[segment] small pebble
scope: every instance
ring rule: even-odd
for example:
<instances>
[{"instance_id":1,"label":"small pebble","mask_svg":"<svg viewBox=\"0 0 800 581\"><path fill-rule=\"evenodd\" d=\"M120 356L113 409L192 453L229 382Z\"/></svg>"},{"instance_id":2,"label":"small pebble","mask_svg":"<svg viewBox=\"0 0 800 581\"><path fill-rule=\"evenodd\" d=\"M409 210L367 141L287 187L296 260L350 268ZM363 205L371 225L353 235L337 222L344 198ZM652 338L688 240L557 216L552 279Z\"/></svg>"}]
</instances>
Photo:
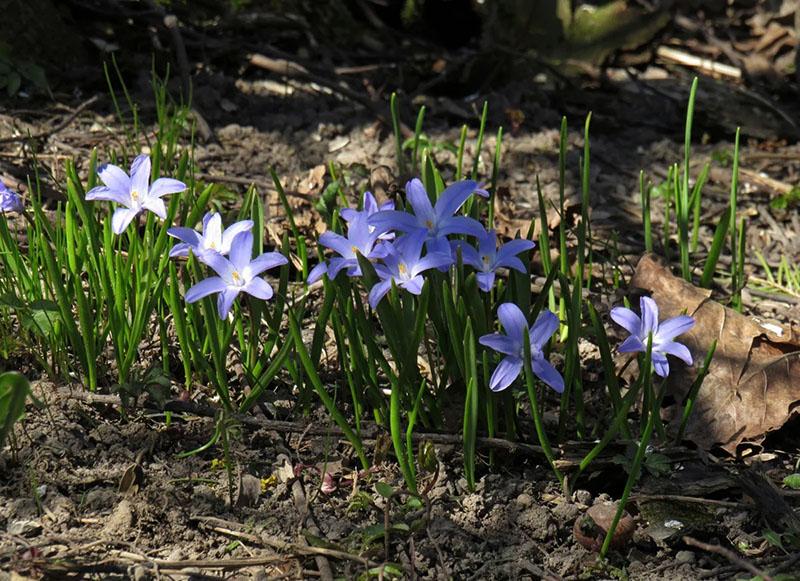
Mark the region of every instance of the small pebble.
<instances>
[{"instance_id":1,"label":"small pebble","mask_svg":"<svg viewBox=\"0 0 800 581\"><path fill-rule=\"evenodd\" d=\"M517 504L521 507L530 507L533 503L533 499L530 494L525 493L521 493L516 500Z\"/></svg>"},{"instance_id":2,"label":"small pebble","mask_svg":"<svg viewBox=\"0 0 800 581\"><path fill-rule=\"evenodd\" d=\"M17 520L9 523L7 530L9 534L21 536L34 536L41 532L42 526L40 522L29 520Z\"/></svg>"},{"instance_id":3,"label":"small pebble","mask_svg":"<svg viewBox=\"0 0 800 581\"><path fill-rule=\"evenodd\" d=\"M675 561L682 564L695 562L695 554L691 551L683 550L676 553L675 557Z\"/></svg>"},{"instance_id":4,"label":"small pebble","mask_svg":"<svg viewBox=\"0 0 800 581\"><path fill-rule=\"evenodd\" d=\"M592 499L592 495L589 491L583 490L577 490L573 495L573 500L578 504L586 506L590 506Z\"/></svg>"}]
</instances>

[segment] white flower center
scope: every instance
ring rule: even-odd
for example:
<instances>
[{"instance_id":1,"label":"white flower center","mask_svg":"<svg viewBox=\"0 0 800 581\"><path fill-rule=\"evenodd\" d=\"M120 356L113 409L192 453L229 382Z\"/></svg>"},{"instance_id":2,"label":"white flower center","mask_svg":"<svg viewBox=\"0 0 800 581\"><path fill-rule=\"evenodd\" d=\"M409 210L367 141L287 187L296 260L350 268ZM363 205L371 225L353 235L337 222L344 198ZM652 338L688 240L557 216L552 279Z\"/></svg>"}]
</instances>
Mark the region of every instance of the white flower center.
<instances>
[{"instance_id":1,"label":"white flower center","mask_svg":"<svg viewBox=\"0 0 800 581\"><path fill-rule=\"evenodd\" d=\"M232 281L235 286L243 286L244 282L243 278L238 271L234 270L231 275Z\"/></svg>"}]
</instances>

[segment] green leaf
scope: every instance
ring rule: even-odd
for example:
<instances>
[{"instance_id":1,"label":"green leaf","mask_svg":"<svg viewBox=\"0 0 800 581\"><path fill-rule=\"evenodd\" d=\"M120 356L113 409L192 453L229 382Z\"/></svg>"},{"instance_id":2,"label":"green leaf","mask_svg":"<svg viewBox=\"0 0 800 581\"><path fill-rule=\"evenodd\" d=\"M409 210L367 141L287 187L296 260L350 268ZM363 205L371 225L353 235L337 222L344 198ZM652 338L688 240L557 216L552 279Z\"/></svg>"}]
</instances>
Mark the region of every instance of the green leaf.
<instances>
[{"instance_id":1,"label":"green leaf","mask_svg":"<svg viewBox=\"0 0 800 581\"><path fill-rule=\"evenodd\" d=\"M784 478L783 483L786 486L794 490L800 490L800 473L795 473L788 475Z\"/></svg>"},{"instance_id":2,"label":"green leaf","mask_svg":"<svg viewBox=\"0 0 800 581\"><path fill-rule=\"evenodd\" d=\"M31 303L28 307L28 312L21 317L22 326L27 330L37 332L48 336L53 330L55 325L60 319L59 307L55 302L47 300L39 300Z\"/></svg>"},{"instance_id":3,"label":"green leaf","mask_svg":"<svg viewBox=\"0 0 800 581\"><path fill-rule=\"evenodd\" d=\"M24 413L26 400L31 394L30 384L24 376L17 372L7 372L0 375L0 449L2 449L5 440L11 432L14 423L20 419Z\"/></svg>"},{"instance_id":4,"label":"green leaf","mask_svg":"<svg viewBox=\"0 0 800 581\"><path fill-rule=\"evenodd\" d=\"M393 495L395 491L393 487L387 483L382 481L378 481L375 485L376 492L385 498L389 498Z\"/></svg>"}]
</instances>

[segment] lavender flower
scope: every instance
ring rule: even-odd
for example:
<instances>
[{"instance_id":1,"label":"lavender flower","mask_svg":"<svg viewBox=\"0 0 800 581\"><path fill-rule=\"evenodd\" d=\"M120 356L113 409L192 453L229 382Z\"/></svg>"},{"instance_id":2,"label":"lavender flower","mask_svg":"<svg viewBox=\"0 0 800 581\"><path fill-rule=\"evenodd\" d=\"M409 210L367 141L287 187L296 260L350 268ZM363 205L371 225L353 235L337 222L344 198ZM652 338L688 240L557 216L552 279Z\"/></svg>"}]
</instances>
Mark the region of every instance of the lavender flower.
<instances>
[{"instance_id":1,"label":"lavender flower","mask_svg":"<svg viewBox=\"0 0 800 581\"><path fill-rule=\"evenodd\" d=\"M376 272L381 280L371 288L369 295L369 305L374 308L391 288L393 283L413 294L419 295L423 289L424 280L420 273L432 268L437 268L450 264L452 260L450 254L430 253L421 258L422 249L425 242L426 232L420 229L416 230L399 238L393 245L386 244L388 253L383 259L384 264L376 264Z\"/></svg>"},{"instance_id":2,"label":"lavender flower","mask_svg":"<svg viewBox=\"0 0 800 581\"><path fill-rule=\"evenodd\" d=\"M362 211L351 208L346 208L341 210L340 215L342 219L349 223L356 219L357 216L363 216L367 218L380 211L389 211L394 210L395 206L394 201L388 201L378 206L376 198L371 192L365 192L363 196ZM395 237L394 233L388 232L378 236L382 240L391 240ZM370 226L370 232L375 231L375 226Z\"/></svg>"},{"instance_id":3,"label":"lavender flower","mask_svg":"<svg viewBox=\"0 0 800 581\"><path fill-rule=\"evenodd\" d=\"M166 195L185 191L186 185L182 182L169 178L160 178L150 184L151 163L149 155L139 155L134 159L130 169L130 176L117 166L106 164L100 167L97 172L104 186L95 187L86 194L86 200L103 200L115 202L123 206L115 210L112 219L112 231L119 236L136 216L146 210L154 213L162 219L166 219L166 206L161 198Z\"/></svg>"},{"instance_id":4,"label":"lavender flower","mask_svg":"<svg viewBox=\"0 0 800 581\"><path fill-rule=\"evenodd\" d=\"M480 237L485 231L483 227L477 220L469 217L454 215L472 194L489 195L484 190L480 189L477 183L471 180L465 180L454 183L443 191L436 202L435 206L431 205L430 199L421 181L415 178L406 183L406 197L415 214L391 210L380 211L369 217L369 224L375 227L382 234L391 230L398 230L404 232L411 232L422 229L426 234L428 252L447 254L451 252L446 236L452 234L464 234Z\"/></svg>"},{"instance_id":5,"label":"lavender flower","mask_svg":"<svg viewBox=\"0 0 800 581\"><path fill-rule=\"evenodd\" d=\"M489 292L493 286L497 269L502 268L510 268L525 274L526 270L524 265L517 255L535 247L535 243L529 240L517 239L510 241L497 249L496 244L497 236L495 230L491 230L478 237L478 246L477 251L473 246L457 241L454 246L461 249L463 262L475 268L479 288L485 292Z\"/></svg>"},{"instance_id":6,"label":"lavender flower","mask_svg":"<svg viewBox=\"0 0 800 581\"><path fill-rule=\"evenodd\" d=\"M504 390L515 380L523 369L524 353L524 333L529 335L532 369L533 373L554 390L560 393L564 391L564 382L562 376L544 357L542 348L559 326L559 318L548 309L539 314L534 324L529 329L525 316L519 307L512 303L503 303L498 308L498 317L507 335L496 333L480 336L479 343L505 355L493 373L490 382L490 389L495 392Z\"/></svg>"},{"instance_id":7,"label":"lavender flower","mask_svg":"<svg viewBox=\"0 0 800 581\"><path fill-rule=\"evenodd\" d=\"M7 186L0 180L0 213L15 212L22 212L24 208L19 194L7 188Z\"/></svg>"},{"instance_id":8,"label":"lavender flower","mask_svg":"<svg viewBox=\"0 0 800 581\"><path fill-rule=\"evenodd\" d=\"M617 349L621 352L645 352L648 340L648 336L652 334L651 357L656 374L662 377L667 377L669 373L669 365L666 355L674 355L690 366L693 361L690 351L685 345L674 341L675 337L692 329L696 321L692 316L682 315L671 318L659 323L659 313L657 304L652 298L644 296L640 300L640 307L641 317L626 307L616 307L611 310L610 315L615 322L624 328L631 334Z\"/></svg>"},{"instance_id":9,"label":"lavender flower","mask_svg":"<svg viewBox=\"0 0 800 581\"><path fill-rule=\"evenodd\" d=\"M288 263L287 258L278 252L265 253L252 260L253 234L247 230L235 236L231 244L229 260L217 252L207 254L208 264L217 274L194 285L186 293L185 298L188 303L193 303L211 294L220 293L217 302L218 313L221 319L226 319L233 303L241 291L263 300L269 300L273 295L273 289L265 280L257 276L266 270Z\"/></svg>"},{"instance_id":10,"label":"lavender flower","mask_svg":"<svg viewBox=\"0 0 800 581\"><path fill-rule=\"evenodd\" d=\"M320 244L337 252L339 256L331 258L329 263L322 262L311 270L307 283L311 284L317 281L323 274L327 273L330 279L334 279L342 269L347 269L347 275L351 277L360 276L362 273L358 261L358 253L371 260L385 257L388 251L387 245L378 242L379 236L375 228L368 225L366 216L357 213L348 227L347 237L331 232L324 232L319 239Z\"/></svg>"},{"instance_id":11,"label":"lavender flower","mask_svg":"<svg viewBox=\"0 0 800 581\"><path fill-rule=\"evenodd\" d=\"M174 246L169 253L169 257L181 257L188 256L190 248L201 262L208 264L208 253L218 253L226 256L230 253L232 241L238 233L251 230L253 226L253 220L245 220L237 222L223 230L220 213L210 212L204 215L202 234L190 228L180 227L169 228L167 233L183 242Z\"/></svg>"}]
</instances>

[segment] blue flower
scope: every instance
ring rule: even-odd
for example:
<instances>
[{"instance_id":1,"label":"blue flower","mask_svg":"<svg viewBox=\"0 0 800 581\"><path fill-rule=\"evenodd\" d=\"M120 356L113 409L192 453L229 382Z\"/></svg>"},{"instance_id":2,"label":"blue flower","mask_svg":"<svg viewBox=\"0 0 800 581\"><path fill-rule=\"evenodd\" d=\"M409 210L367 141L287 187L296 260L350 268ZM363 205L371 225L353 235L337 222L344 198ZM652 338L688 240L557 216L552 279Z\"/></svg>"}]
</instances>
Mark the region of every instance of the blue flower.
<instances>
[{"instance_id":1,"label":"blue flower","mask_svg":"<svg viewBox=\"0 0 800 581\"><path fill-rule=\"evenodd\" d=\"M542 311L533 325L529 329L525 315L518 306L512 303L503 303L498 308L498 317L507 335L495 333L479 337L479 343L505 355L491 376L489 388L495 392L504 390L517 378L523 369L525 332L529 334L532 372L546 384L559 393L564 391L564 382L562 376L544 357L542 349L559 325L558 317L549 310Z\"/></svg>"},{"instance_id":2,"label":"blue flower","mask_svg":"<svg viewBox=\"0 0 800 581\"><path fill-rule=\"evenodd\" d=\"M112 231L117 235L121 234L138 214L145 211L151 211L162 219L166 219L166 206L161 198L166 195L185 191L186 185L182 182L169 178L160 178L150 184L151 163L149 155L139 155L134 160L130 169L130 176L117 166L106 164L97 169L98 176L105 185L93 188L86 195L86 200L103 200L115 202L123 206L115 210L112 219Z\"/></svg>"},{"instance_id":3,"label":"blue flower","mask_svg":"<svg viewBox=\"0 0 800 581\"><path fill-rule=\"evenodd\" d=\"M354 221L359 216L367 218L380 211L389 211L394 210L395 206L394 201L388 201L378 206L376 198L371 192L365 192L363 196L362 211L351 208L346 208L341 210L340 215L347 223ZM395 238L394 233L388 232L378 236L382 240L390 240ZM370 226L370 232L374 231L376 226Z\"/></svg>"},{"instance_id":4,"label":"blue flower","mask_svg":"<svg viewBox=\"0 0 800 581\"><path fill-rule=\"evenodd\" d=\"M19 194L7 188L7 186L0 180L0 212L4 213L11 212L22 212L24 208Z\"/></svg>"},{"instance_id":5,"label":"blue flower","mask_svg":"<svg viewBox=\"0 0 800 581\"><path fill-rule=\"evenodd\" d=\"M673 341L675 337L692 329L696 322L692 316L682 315L668 319L660 323L658 319L659 315L658 306L652 298L644 296L640 300L640 307L641 317L626 307L616 307L611 310L610 315L615 322L624 328L631 334L617 349L621 352L645 352L648 340L648 336L652 334L651 357L656 374L662 377L667 377L669 373L669 365L666 355L676 356L690 366L693 362L692 356L686 345Z\"/></svg>"},{"instance_id":6,"label":"blue flower","mask_svg":"<svg viewBox=\"0 0 800 581\"><path fill-rule=\"evenodd\" d=\"M525 266L517 255L534 248L536 243L522 239L516 239L508 242L497 249L496 244L497 236L495 230L490 230L478 237L478 246L477 251L473 246L460 242L455 242L454 247L461 249L463 262L475 268L479 288L485 292L489 292L493 286L497 269L502 268L508 268L516 270L522 273L526 272Z\"/></svg>"},{"instance_id":7,"label":"blue flower","mask_svg":"<svg viewBox=\"0 0 800 581\"><path fill-rule=\"evenodd\" d=\"M370 260L382 259L387 253L387 245L378 241L379 235L375 228L368 225L366 216L358 213L353 218L348 227L347 237L329 231L322 234L319 239L320 244L335 251L339 255L330 259L329 263L322 262L312 269L307 280L308 284L315 283L325 272L330 279L334 279L342 269L347 269L347 275L351 277L360 276L362 273L358 261L358 253Z\"/></svg>"},{"instance_id":8,"label":"blue flower","mask_svg":"<svg viewBox=\"0 0 800 581\"><path fill-rule=\"evenodd\" d=\"M393 283L413 294L419 295L422 291L424 280L421 273L432 268L437 268L450 264L452 260L450 254L430 253L421 258L422 249L425 242L426 232L417 228L416 230L397 239L393 244L384 243L388 254L383 258L383 264L376 265L376 272L381 280L373 286L369 293L369 304L374 309L380 301L391 288Z\"/></svg>"},{"instance_id":9,"label":"blue flower","mask_svg":"<svg viewBox=\"0 0 800 581\"><path fill-rule=\"evenodd\" d=\"M406 197L415 214L392 210L379 211L369 217L369 224L375 227L380 234L393 230L409 233L418 230L424 231L428 251L448 255L451 251L446 236L453 234L464 234L479 237L485 232L483 226L476 220L470 217L454 215L472 194L488 195L484 190L480 189L477 183L471 180L465 180L454 183L443 191L433 206L421 180L414 178L406 184Z\"/></svg>"},{"instance_id":10,"label":"blue flower","mask_svg":"<svg viewBox=\"0 0 800 581\"><path fill-rule=\"evenodd\" d=\"M188 303L193 303L211 294L219 293L217 304L218 312L221 319L226 319L233 303L241 291L263 300L269 300L273 295L273 289L265 280L257 276L266 270L288 263L287 258L278 252L265 253L252 260L253 235L248 230L235 236L231 244L229 259L217 253L208 253L208 264L218 275L206 279L194 285L186 292L185 299Z\"/></svg>"},{"instance_id":11,"label":"blue flower","mask_svg":"<svg viewBox=\"0 0 800 581\"><path fill-rule=\"evenodd\" d=\"M221 217L219 213L209 211L203 218L202 234L190 228L182 227L169 228L167 233L183 242L174 246L169 253L169 257L181 257L188 256L190 248L201 262L208 264L208 253L218 253L226 256L230 253L232 241L239 233L251 230L253 226L253 220L245 220L237 222L223 230Z\"/></svg>"}]
</instances>

